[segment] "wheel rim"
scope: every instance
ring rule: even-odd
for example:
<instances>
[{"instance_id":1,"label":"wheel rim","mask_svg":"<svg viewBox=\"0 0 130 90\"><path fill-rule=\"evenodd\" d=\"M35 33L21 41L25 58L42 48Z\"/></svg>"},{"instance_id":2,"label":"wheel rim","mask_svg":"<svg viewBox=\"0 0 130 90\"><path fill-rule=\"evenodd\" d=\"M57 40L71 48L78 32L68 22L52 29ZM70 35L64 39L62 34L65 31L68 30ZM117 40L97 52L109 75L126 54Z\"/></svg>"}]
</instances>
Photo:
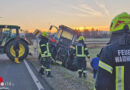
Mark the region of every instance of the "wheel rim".
<instances>
[{"instance_id":1,"label":"wheel rim","mask_svg":"<svg viewBox=\"0 0 130 90\"><path fill-rule=\"evenodd\" d=\"M17 57L20 57L24 55L25 51L25 49L23 45L21 44L19 44L19 56ZM10 52L12 56L16 57L16 53L15 52L14 47L15 46L11 45Z\"/></svg>"}]
</instances>

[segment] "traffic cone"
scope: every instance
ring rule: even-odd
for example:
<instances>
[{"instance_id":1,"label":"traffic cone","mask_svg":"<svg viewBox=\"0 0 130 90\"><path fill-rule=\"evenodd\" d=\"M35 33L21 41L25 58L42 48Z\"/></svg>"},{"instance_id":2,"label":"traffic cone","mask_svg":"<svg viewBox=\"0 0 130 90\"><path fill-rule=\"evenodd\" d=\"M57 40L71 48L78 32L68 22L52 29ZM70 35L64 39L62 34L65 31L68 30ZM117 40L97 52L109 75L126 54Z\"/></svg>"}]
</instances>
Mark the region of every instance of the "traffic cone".
<instances>
[{"instance_id":1,"label":"traffic cone","mask_svg":"<svg viewBox=\"0 0 130 90\"><path fill-rule=\"evenodd\" d=\"M15 63L19 64L20 62L18 58L15 58Z\"/></svg>"}]
</instances>

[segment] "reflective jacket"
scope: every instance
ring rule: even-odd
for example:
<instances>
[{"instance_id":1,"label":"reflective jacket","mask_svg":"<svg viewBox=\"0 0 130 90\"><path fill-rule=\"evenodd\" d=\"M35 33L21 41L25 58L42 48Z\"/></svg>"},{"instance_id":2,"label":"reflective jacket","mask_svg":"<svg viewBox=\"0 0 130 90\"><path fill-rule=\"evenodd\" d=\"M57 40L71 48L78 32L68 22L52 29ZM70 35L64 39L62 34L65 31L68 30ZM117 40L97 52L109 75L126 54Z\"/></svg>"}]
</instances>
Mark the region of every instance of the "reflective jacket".
<instances>
[{"instance_id":1,"label":"reflective jacket","mask_svg":"<svg viewBox=\"0 0 130 90\"><path fill-rule=\"evenodd\" d=\"M101 54L100 57L98 72L96 83L96 90L130 90L130 84L129 86L130 82L130 40L124 38L127 36L123 35L125 36L122 35L120 39L119 37L118 39L119 40L114 43L109 44L109 45L104 48L103 49Z\"/></svg>"},{"instance_id":2,"label":"reflective jacket","mask_svg":"<svg viewBox=\"0 0 130 90\"><path fill-rule=\"evenodd\" d=\"M75 45L74 51L75 55L75 56L80 57L86 57L86 55L89 59L90 57L87 46L86 45L86 44L79 42Z\"/></svg>"},{"instance_id":3,"label":"reflective jacket","mask_svg":"<svg viewBox=\"0 0 130 90\"><path fill-rule=\"evenodd\" d=\"M49 56L47 57L51 56L50 49L48 41L48 39L44 37L41 37L41 40L39 44L40 45L41 57L46 57Z\"/></svg>"}]
</instances>

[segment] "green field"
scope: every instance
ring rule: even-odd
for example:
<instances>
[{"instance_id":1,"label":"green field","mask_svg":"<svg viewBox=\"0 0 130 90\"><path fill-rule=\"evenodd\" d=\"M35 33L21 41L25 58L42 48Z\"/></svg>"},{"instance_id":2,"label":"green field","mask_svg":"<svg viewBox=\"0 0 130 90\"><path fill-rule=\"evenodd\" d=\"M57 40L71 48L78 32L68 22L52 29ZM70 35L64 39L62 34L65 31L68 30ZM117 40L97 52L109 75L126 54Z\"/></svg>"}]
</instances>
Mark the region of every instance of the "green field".
<instances>
[{"instance_id":1,"label":"green field","mask_svg":"<svg viewBox=\"0 0 130 90\"><path fill-rule=\"evenodd\" d=\"M93 48L89 49L90 56L92 57L92 58L97 56L97 54L99 54L101 50L101 46L100 48Z\"/></svg>"},{"instance_id":2,"label":"green field","mask_svg":"<svg viewBox=\"0 0 130 90\"><path fill-rule=\"evenodd\" d=\"M86 41L96 42L100 41L98 42L107 42L111 39L107 38L101 38L103 39L99 38L93 38L89 39L86 39Z\"/></svg>"}]
</instances>

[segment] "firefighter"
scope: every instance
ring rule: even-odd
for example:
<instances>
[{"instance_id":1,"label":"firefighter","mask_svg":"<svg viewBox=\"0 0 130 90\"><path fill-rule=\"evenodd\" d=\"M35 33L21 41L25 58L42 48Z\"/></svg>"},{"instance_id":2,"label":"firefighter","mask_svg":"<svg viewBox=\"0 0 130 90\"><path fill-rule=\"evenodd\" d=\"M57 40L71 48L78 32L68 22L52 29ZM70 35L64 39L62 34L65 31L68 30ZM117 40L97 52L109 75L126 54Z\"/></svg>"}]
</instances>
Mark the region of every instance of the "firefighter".
<instances>
[{"instance_id":1,"label":"firefighter","mask_svg":"<svg viewBox=\"0 0 130 90\"><path fill-rule=\"evenodd\" d=\"M39 44L40 45L41 53L41 59L40 57L41 63L41 68L39 72L40 72L43 76L45 73L46 72L47 77L51 77L51 68L50 70L51 56L50 49L48 41L49 41L48 38L48 33L46 32L42 32L41 36L41 40Z\"/></svg>"},{"instance_id":2,"label":"firefighter","mask_svg":"<svg viewBox=\"0 0 130 90\"><path fill-rule=\"evenodd\" d=\"M19 58L19 51L20 47L19 49L19 43L20 37L18 35L14 41L14 49L16 56L14 59L14 62L18 64L20 63Z\"/></svg>"},{"instance_id":3,"label":"firefighter","mask_svg":"<svg viewBox=\"0 0 130 90\"><path fill-rule=\"evenodd\" d=\"M105 47L104 47L100 56L100 58L98 72L97 76L95 89L98 90L130 90L130 70L129 72L130 68L130 15L124 12L115 17L112 21L111 28L110 26L110 31L112 34L110 39L110 43Z\"/></svg>"},{"instance_id":4,"label":"firefighter","mask_svg":"<svg viewBox=\"0 0 130 90\"><path fill-rule=\"evenodd\" d=\"M75 46L74 51L77 61L78 66L78 70L79 78L83 77L82 76L82 73L84 78L86 78L87 74L86 69L86 55L90 60L90 58L89 54L88 49L85 43L85 38L82 36L80 36L78 40L78 42Z\"/></svg>"}]
</instances>

